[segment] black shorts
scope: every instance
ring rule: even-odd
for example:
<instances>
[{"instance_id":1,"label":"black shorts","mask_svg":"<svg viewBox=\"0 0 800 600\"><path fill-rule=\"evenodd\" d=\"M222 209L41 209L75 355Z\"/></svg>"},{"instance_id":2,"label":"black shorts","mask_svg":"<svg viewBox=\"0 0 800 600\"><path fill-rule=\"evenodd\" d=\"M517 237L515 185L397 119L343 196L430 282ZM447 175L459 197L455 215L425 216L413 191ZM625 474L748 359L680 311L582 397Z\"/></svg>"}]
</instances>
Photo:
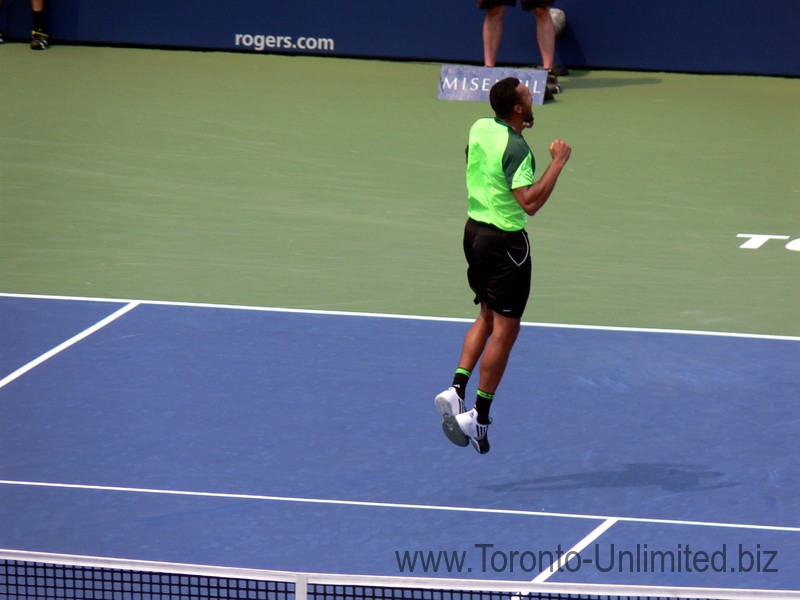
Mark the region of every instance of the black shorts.
<instances>
[{"instance_id":1,"label":"black shorts","mask_svg":"<svg viewBox=\"0 0 800 600\"><path fill-rule=\"evenodd\" d=\"M555 0L521 0L521 6L523 10L530 11L536 8L548 8L554 4ZM516 6L516 0L477 0L477 5L479 9L487 9L503 5L512 6Z\"/></svg>"},{"instance_id":2,"label":"black shorts","mask_svg":"<svg viewBox=\"0 0 800 600\"><path fill-rule=\"evenodd\" d=\"M465 225L463 246L468 265L468 281L471 288L475 293L475 304L482 303L495 312L508 317L521 318L529 298L532 272L530 247L528 236L524 230L507 232L490 225L469 219Z\"/></svg>"}]
</instances>

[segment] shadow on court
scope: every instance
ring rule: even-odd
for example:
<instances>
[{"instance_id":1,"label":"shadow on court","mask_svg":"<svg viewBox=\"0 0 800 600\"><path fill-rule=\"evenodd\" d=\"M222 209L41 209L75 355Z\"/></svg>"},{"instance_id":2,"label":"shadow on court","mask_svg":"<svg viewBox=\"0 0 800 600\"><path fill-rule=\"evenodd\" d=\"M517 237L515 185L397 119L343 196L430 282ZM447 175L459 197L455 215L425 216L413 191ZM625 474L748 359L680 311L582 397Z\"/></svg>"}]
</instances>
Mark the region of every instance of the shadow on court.
<instances>
[{"instance_id":1,"label":"shadow on court","mask_svg":"<svg viewBox=\"0 0 800 600\"><path fill-rule=\"evenodd\" d=\"M690 492L725 488L738 486L740 483L724 481L725 473L702 466L694 465L659 463L652 464L644 463L625 464L621 469L574 473L511 482L481 487L494 492L564 491L568 490L589 489L657 487L669 492Z\"/></svg>"},{"instance_id":2,"label":"shadow on court","mask_svg":"<svg viewBox=\"0 0 800 600\"><path fill-rule=\"evenodd\" d=\"M663 79L658 77L650 77L646 76L634 77L597 76L586 77L592 73L589 71L576 71L570 70L569 75L564 77L564 87L567 89L586 89L584 90L650 85L657 85L663 83Z\"/></svg>"}]
</instances>

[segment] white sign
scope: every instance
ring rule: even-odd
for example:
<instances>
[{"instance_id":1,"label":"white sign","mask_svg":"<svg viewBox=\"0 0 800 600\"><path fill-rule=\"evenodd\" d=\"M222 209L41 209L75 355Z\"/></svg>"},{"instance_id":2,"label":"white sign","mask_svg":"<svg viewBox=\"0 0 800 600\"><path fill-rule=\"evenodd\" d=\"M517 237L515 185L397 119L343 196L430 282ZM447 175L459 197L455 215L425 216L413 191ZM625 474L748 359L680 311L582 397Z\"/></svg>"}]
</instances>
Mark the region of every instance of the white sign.
<instances>
[{"instance_id":1,"label":"white sign","mask_svg":"<svg viewBox=\"0 0 800 600\"><path fill-rule=\"evenodd\" d=\"M441 71L438 94L438 100L460 100L465 101L488 102L490 88L498 81L507 77L515 77L527 85L533 95L533 104L543 104L544 100L547 78L547 71L538 69L502 68L444 64Z\"/></svg>"}]
</instances>

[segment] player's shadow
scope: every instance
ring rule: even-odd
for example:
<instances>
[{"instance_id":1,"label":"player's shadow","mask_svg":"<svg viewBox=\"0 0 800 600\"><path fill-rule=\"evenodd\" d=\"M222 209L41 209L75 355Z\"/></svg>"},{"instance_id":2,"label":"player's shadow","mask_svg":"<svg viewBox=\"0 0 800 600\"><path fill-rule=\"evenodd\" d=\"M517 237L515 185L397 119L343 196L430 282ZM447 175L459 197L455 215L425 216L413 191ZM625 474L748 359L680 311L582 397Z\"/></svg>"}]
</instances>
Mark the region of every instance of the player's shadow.
<instances>
[{"instance_id":1,"label":"player's shadow","mask_svg":"<svg viewBox=\"0 0 800 600\"><path fill-rule=\"evenodd\" d=\"M702 466L662 463L633 463L616 470L594 471L543 477L486 486L480 488L496 492L527 492L562 491L597 488L622 488L657 487L669 492L681 492L704 491L736 486L740 483L722 481L725 473Z\"/></svg>"}]
</instances>

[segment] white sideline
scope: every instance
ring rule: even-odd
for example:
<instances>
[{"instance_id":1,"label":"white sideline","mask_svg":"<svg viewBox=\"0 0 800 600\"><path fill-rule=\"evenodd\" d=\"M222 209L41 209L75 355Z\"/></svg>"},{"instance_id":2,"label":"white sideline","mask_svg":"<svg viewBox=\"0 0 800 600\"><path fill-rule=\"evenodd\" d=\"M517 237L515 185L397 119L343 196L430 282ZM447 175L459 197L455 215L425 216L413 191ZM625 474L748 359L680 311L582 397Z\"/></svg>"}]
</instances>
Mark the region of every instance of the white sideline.
<instances>
[{"instance_id":1,"label":"white sideline","mask_svg":"<svg viewBox=\"0 0 800 600\"><path fill-rule=\"evenodd\" d=\"M800 527L679 520L570 513L472 507L364 501L337 499L296 497L254 494L211 492L128 487L29 481L7 480L0 479L0 485L8 485L98 491L197 497L296 503L363 507L474 513L502 515L537 516L605 521L613 520L624 522L727 528L800 533Z\"/></svg>"},{"instance_id":2,"label":"white sideline","mask_svg":"<svg viewBox=\"0 0 800 600\"><path fill-rule=\"evenodd\" d=\"M591 532L571 548L553 565L541 571L539 575L532 580L532 583L539 583L544 582L557 572L560 572L565 565L615 524L618 522L618 518L609 518Z\"/></svg>"},{"instance_id":3,"label":"white sideline","mask_svg":"<svg viewBox=\"0 0 800 600\"><path fill-rule=\"evenodd\" d=\"M375 318L382 318L425 321L471 323L475 319L465 318L366 312L355 312L313 309L300 309L207 303L172 301L122 299L90 297L26 294L0 292L0 297L89 302L122 303L132 303L148 305L204 308L262 312L270 312ZM522 322L521 326L532 327L607 331L672 334L792 341L800 341L800 336L789 336L764 334L657 328L647 328L532 322Z\"/></svg>"}]
</instances>

